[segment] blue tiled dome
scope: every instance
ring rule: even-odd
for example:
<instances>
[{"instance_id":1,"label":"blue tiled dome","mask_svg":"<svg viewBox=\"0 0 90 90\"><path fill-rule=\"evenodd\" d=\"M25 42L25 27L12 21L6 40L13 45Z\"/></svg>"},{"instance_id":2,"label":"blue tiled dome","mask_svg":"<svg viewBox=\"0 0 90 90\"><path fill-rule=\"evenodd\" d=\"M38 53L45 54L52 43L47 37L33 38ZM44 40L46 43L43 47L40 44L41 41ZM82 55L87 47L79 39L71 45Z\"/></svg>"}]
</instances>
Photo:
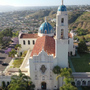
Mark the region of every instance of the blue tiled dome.
<instances>
[{"instance_id":1,"label":"blue tiled dome","mask_svg":"<svg viewBox=\"0 0 90 90\"><path fill-rule=\"evenodd\" d=\"M67 9L65 5L60 5L62 6L58 7L58 11L67 11Z\"/></svg>"},{"instance_id":2,"label":"blue tiled dome","mask_svg":"<svg viewBox=\"0 0 90 90\"><path fill-rule=\"evenodd\" d=\"M45 34L49 34L54 33L54 31L52 27L49 23L45 21L43 24L42 23L39 29L39 33Z\"/></svg>"}]
</instances>

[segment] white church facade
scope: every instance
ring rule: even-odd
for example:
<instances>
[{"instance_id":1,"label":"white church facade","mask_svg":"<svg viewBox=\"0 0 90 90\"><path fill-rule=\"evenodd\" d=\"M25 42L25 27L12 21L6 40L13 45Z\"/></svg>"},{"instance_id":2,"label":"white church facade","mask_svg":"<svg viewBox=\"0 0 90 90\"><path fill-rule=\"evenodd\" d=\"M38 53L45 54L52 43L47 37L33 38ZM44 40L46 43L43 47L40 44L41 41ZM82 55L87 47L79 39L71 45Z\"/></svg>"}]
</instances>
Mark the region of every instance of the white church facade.
<instances>
[{"instance_id":1,"label":"white church facade","mask_svg":"<svg viewBox=\"0 0 90 90\"><path fill-rule=\"evenodd\" d=\"M69 67L68 62L68 55L75 55L75 48L73 42L73 32L68 33L68 15L67 10L65 4L64 6L62 1L62 4L58 9L56 17L56 34L55 36L53 28L45 19L45 21L40 27L37 34L30 34L20 33L19 38L19 44L21 44L22 48L21 47L20 52L22 52L26 50L31 50L30 57L28 58L29 64L28 63L28 68L30 75L30 76L32 80L35 85L35 90L42 90L42 89L46 90L51 90L59 88L61 85L62 87L62 82L63 82L61 78L59 79L59 83L56 79L56 75L52 71L54 67L58 65L59 66L62 68Z\"/></svg>"}]
</instances>

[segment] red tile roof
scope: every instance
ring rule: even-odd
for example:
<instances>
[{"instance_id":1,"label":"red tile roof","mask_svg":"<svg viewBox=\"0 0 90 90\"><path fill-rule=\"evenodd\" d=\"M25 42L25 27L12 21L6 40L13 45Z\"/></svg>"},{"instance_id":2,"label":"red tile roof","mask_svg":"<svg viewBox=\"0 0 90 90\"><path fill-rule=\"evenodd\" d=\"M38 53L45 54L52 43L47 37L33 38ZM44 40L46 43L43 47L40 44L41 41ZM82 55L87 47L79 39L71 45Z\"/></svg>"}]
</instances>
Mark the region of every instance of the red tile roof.
<instances>
[{"instance_id":1,"label":"red tile roof","mask_svg":"<svg viewBox=\"0 0 90 90\"><path fill-rule=\"evenodd\" d=\"M41 53L42 49L43 48L45 52L49 55L53 54L55 57L55 41L52 37L46 36L41 36L43 37L39 37L37 40L32 52L30 57L33 57L33 55L38 55L40 51Z\"/></svg>"},{"instance_id":2,"label":"red tile roof","mask_svg":"<svg viewBox=\"0 0 90 90\"><path fill-rule=\"evenodd\" d=\"M20 38L38 38L39 37L38 34L21 34Z\"/></svg>"},{"instance_id":3,"label":"red tile roof","mask_svg":"<svg viewBox=\"0 0 90 90\"><path fill-rule=\"evenodd\" d=\"M68 33L68 37L71 38L72 38L72 34L70 33Z\"/></svg>"}]
</instances>

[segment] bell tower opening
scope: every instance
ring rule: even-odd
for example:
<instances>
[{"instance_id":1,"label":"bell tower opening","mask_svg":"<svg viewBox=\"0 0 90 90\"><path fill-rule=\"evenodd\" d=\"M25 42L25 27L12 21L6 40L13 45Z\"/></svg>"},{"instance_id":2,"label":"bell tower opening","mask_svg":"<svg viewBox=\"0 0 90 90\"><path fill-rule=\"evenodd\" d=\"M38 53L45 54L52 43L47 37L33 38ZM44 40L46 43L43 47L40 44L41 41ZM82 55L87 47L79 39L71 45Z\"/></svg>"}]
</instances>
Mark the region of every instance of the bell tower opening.
<instances>
[{"instance_id":1,"label":"bell tower opening","mask_svg":"<svg viewBox=\"0 0 90 90\"><path fill-rule=\"evenodd\" d=\"M65 38L64 37L64 31L65 30L61 29L61 39Z\"/></svg>"},{"instance_id":2,"label":"bell tower opening","mask_svg":"<svg viewBox=\"0 0 90 90\"><path fill-rule=\"evenodd\" d=\"M61 21L61 23L64 23L64 18L62 18Z\"/></svg>"},{"instance_id":3,"label":"bell tower opening","mask_svg":"<svg viewBox=\"0 0 90 90\"><path fill-rule=\"evenodd\" d=\"M46 82L42 82L41 85L41 89L46 90Z\"/></svg>"},{"instance_id":4,"label":"bell tower opening","mask_svg":"<svg viewBox=\"0 0 90 90\"><path fill-rule=\"evenodd\" d=\"M45 34L47 34L47 30L45 30Z\"/></svg>"}]
</instances>

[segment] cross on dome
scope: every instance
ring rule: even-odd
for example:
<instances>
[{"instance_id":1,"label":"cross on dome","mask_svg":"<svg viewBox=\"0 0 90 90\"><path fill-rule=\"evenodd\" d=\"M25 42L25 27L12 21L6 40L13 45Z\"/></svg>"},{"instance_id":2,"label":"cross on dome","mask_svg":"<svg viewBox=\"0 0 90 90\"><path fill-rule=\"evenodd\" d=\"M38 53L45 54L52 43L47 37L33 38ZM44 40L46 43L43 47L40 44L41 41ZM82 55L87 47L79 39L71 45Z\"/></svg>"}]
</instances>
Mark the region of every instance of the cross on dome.
<instances>
[{"instance_id":1,"label":"cross on dome","mask_svg":"<svg viewBox=\"0 0 90 90\"><path fill-rule=\"evenodd\" d=\"M47 19L45 16L45 21L46 23Z\"/></svg>"},{"instance_id":2,"label":"cross on dome","mask_svg":"<svg viewBox=\"0 0 90 90\"><path fill-rule=\"evenodd\" d=\"M62 6L63 4L63 0L62 1Z\"/></svg>"}]
</instances>

